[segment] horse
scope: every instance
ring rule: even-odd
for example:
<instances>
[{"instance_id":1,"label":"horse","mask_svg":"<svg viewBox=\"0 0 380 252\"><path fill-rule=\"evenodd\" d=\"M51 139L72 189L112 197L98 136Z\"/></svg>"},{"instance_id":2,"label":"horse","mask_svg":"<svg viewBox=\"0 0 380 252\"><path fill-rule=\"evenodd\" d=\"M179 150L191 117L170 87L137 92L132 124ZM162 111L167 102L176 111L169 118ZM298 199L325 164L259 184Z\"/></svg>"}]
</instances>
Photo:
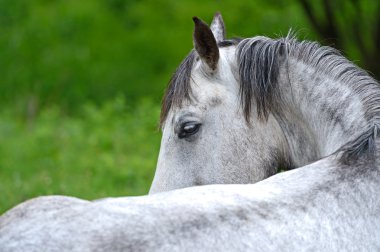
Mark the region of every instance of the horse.
<instances>
[{"instance_id":1,"label":"horse","mask_svg":"<svg viewBox=\"0 0 380 252\"><path fill-rule=\"evenodd\" d=\"M193 41L195 47L180 65L172 77L163 100L161 114L162 140L155 174L150 193L159 192L198 185L219 184L255 183L277 173L279 169L288 170L299 167L328 156L343 148L360 145L356 152L347 152L343 159L349 160L368 148L373 150L373 137L379 128L380 110L380 86L373 78L345 58L335 49L313 42L305 41L299 42L290 34L284 38L274 39L260 36L252 38L225 40L225 27L221 14L216 14L210 27L198 18L194 18L195 28Z\"/></svg>"},{"instance_id":2,"label":"horse","mask_svg":"<svg viewBox=\"0 0 380 252\"><path fill-rule=\"evenodd\" d=\"M195 48L178 68L171 81L163 102L161 117L163 136L156 173L149 196L112 198L90 201L64 196L48 196L29 200L10 210L0 217L0 251L7 251L185 251L292 251L296 250L361 251L376 251L380 249L380 205L379 196L380 184L379 153L376 149L377 141L380 88L376 81L329 47L322 47L313 42L298 42L291 36L279 39L256 37L248 39L224 40L225 31L221 16L217 14L209 28L201 19L195 18L194 44ZM274 175L279 166L291 170ZM204 185L217 182L220 185ZM240 183L226 185L222 183Z\"/></svg>"},{"instance_id":3,"label":"horse","mask_svg":"<svg viewBox=\"0 0 380 252\"><path fill-rule=\"evenodd\" d=\"M280 173L255 184L209 185L180 189L146 196L111 198L91 202L75 198L60 196L46 196L27 201L15 207L0 218L0 251L76 251L80 252L91 251L380 251L380 240L379 163L370 161L370 156L364 155L349 165L343 165L334 155L297 169Z\"/></svg>"}]
</instances>

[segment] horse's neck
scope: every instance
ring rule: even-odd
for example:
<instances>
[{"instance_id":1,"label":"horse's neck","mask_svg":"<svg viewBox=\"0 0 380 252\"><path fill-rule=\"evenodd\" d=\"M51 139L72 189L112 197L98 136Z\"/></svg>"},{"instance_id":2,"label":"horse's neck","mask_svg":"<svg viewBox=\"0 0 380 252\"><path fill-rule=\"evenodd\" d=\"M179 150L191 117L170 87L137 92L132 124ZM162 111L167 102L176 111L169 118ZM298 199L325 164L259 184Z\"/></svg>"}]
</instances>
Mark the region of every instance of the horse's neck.
<instances>
[{"instance_id":1,"label":"horse's neck","mask_svg":"<svg viewBox=\"0 0 380 252\"><path fill-rule=\"evenodd\" d=\"M288 142L293 163L295 167L309 163L315 160L333 153L343 145L361 134L370 122L366 113L368 109L364 103L365 95L361 92L354 91L348 84L334 80L332 77L302 63L291 59L280 71L279 86L282 98L278 105L278 109L275 115L283 131Z\"/></svg>"}]
</instances>

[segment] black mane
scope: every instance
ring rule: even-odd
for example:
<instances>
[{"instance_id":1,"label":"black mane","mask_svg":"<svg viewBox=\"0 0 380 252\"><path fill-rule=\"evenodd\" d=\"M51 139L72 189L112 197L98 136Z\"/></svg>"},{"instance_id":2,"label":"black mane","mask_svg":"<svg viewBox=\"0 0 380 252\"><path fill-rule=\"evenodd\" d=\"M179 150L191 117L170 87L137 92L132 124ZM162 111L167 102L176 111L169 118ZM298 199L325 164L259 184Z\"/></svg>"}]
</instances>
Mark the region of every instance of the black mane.
<instances>
[{"instance_id":1,"label":"black mane","mask_svg":"<svg viewBox=\"0 0 380 252\"><path fill-rule=\"evenodd\" d=\"M192 92L190 83L191 77L191 73L196 55L195 51L193 49L181 63L171 78L162 101L162 105L160 117L160 127L162 128L163 125L171 108L174 106L178 107L182 104L184 100L190 100Z\"/></svg>"}]
</instances>

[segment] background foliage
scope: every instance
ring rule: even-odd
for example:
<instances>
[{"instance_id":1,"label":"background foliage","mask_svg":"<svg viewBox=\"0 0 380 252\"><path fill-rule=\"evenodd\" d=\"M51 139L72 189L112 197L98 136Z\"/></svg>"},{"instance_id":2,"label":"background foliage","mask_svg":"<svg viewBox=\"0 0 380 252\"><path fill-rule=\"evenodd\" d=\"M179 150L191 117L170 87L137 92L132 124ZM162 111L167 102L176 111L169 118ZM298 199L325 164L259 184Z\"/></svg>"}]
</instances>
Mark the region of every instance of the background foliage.
<instances>
[{"instance_id":1,"label":"background foliage","mask_svg":"<svg viewBox=\"0 0 380 252\"><path fill-rule=\"evenodd\" d=\"M89 199L110 196L147 194L152 179L159 148L160 135L156 128L159 114L159 102L166 84L176 67L192 47L192 16L197 15L209 23L216 10L222 11L229 37L250 37L258 34L274 37L286 34L291 26L298 32L300 38L319 39L323 42L334 43L326 39L311 20L304 1L287 0L222 0L207 1L201 0L34 0L0 0L0 213L20 202L39 195L54 194L66 194ZM372 12L368 17L361 12L363 23L369 25L377 22L374 16L378 7L375 1L368 0L358 3ZM324 1L313 1L312 11L321 24L330 24L332 20L326 20ZM347 39L342 43L336 43L355 60L360 63L362 57L353 40L351 44ZM335 9L337 18L344 14L353 20L356 14L350 7ZM361 27L365 35L363 39L368 48L373 48L369 31L379 26ZM335 42L351 28L340 25Z\"/></svg>"}]
</instances>

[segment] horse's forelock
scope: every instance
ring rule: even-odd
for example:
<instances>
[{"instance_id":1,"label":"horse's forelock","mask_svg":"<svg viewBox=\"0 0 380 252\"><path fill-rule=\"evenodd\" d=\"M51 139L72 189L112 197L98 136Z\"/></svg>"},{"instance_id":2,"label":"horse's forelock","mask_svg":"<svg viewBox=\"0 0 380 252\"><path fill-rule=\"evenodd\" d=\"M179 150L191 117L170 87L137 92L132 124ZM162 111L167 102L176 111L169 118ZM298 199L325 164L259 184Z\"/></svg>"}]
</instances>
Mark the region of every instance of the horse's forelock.
<instances>
[{"instance_id":1,"label":"horse's forelock","mask_svg":"<svg viewBox=\"0 0 380 252\"><path fill-rule=\"evenodd\" d=\"M162 103L160 118L160 127L162 127L167 117L170 110L174 107L179 107L182 105L183 101L190 100L192 96L191 79L191 75L194 62L197 54L193 49L187 56L180 64L171 78L168 85L163 98ZM242 40L238 38L236 38L229 40L225 40L218 43L219 48L227 47L236 45Z\"/></svg>"},{"instance_id":2,"label":"horse's forelock","mask_svg":"<svg viewBox=\"0 0 380 252\"><path fill-rule=\"evenodd\" d=\"M162 101L162 105L160 117L160 127L162 127L167 117L170 110L173 106L180 106L184 100L190 100L191 95L192 91L190 83L191 78L191 74L196 54L193 49L188 55L181 63L171 78Z\"/></svg>"}]
</instances>

